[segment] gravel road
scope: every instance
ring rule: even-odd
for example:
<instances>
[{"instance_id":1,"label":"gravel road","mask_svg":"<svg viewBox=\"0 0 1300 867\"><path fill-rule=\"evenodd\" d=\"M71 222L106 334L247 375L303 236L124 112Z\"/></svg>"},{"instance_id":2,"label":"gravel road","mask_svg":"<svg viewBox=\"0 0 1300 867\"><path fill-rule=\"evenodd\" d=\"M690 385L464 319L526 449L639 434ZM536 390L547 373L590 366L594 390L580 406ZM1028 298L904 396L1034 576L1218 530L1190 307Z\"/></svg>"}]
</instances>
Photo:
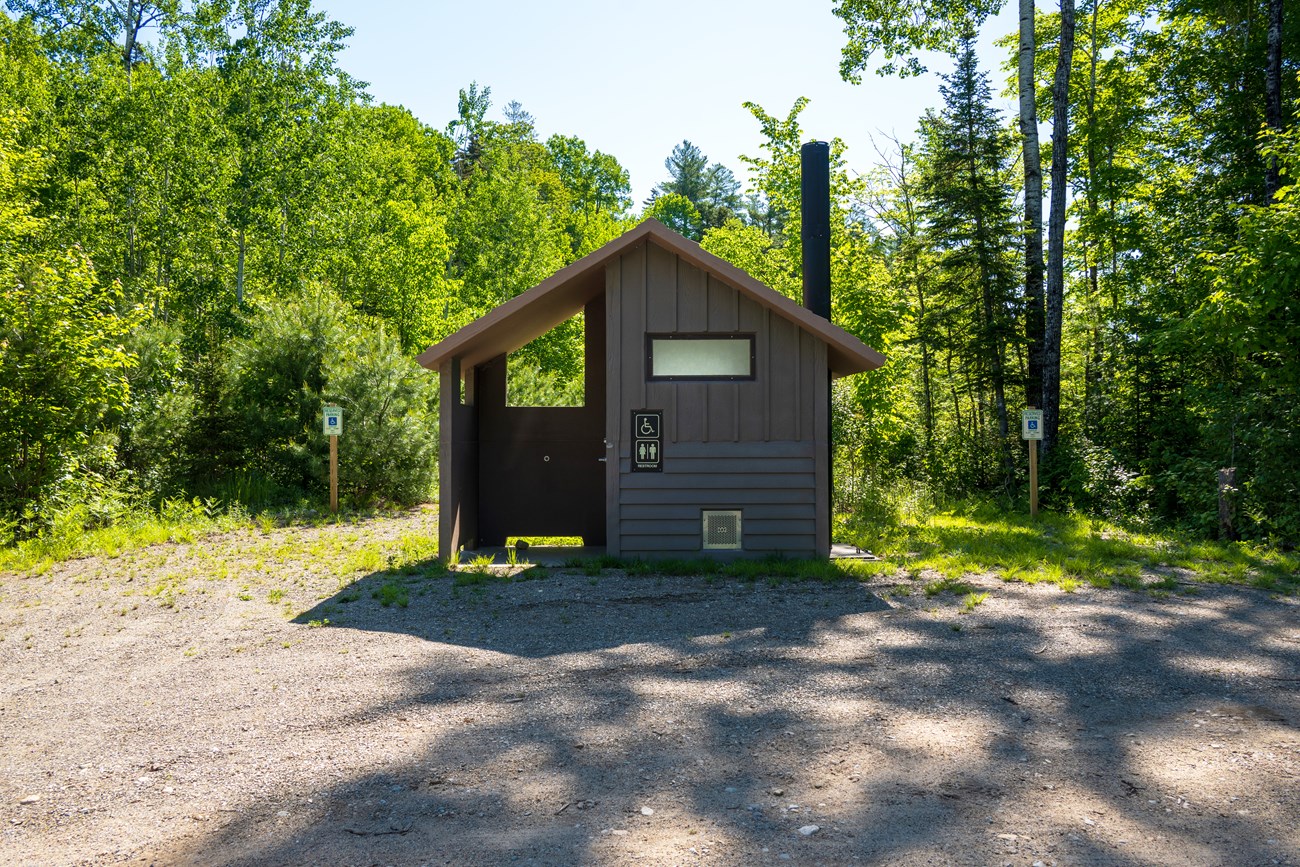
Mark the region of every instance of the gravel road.
<instances>
[{"instance_id":1,"label":"gravel road","mask_svg":"<svg viewBox=\"0 0 1300 867\"><path fill-rule=\"evenodd\" d=\"M535 569L512 581L386 573L383 566L436 528L430 511L337 526L249 531L57 565L39 575L0 575L0 858L5 864L388 865L862 864L1077 865L1300 865L1300 602L1254 590L1208 586L1172 595L1006 583L991 575L967 579L988 597L976 606L948 594L927 599L919 582L886 578L825 584L628 575L616 570Z\"/></svg>"}]
</instances>

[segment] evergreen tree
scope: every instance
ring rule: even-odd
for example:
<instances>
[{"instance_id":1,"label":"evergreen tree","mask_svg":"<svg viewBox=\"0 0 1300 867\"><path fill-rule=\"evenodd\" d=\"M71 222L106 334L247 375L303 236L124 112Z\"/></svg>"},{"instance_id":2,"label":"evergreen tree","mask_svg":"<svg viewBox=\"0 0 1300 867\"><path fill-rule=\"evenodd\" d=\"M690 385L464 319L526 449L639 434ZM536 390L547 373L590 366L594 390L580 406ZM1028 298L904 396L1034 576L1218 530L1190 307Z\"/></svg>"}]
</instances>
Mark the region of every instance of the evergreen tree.
<instances>
[{"instance_id":1,"label":"evergreen tree","mask_svg":"<svg viewBox=\"0 0 1300 867\"><path fill-rule=\"evenodd\" d=\"M661 196L672 194L684 197L700 215L700 229L689 236L698 241L706 230L721 226L741 211L740 185L731 170L719 163L709 164L708 157L687 139L682 141L665 161L665 167L670 175L670 179L656 186L645 204L648 208Z\"/></svg>"},{"instance_id":2,"label":"evergreen tree","mask_svg":"<svg viewBox=\"0 0 1300 867\"><path fill-rule=\"evenodd\" d=\"M1013 480L1006 395L1008 348L1015 330L1014 301L1017 279L1012 240L1017 235L1010 175L1015 142L991 104L987 75L978 70L972 35L965 37L958 52L956 68L940 85L945 107L937 114L930 113L923 122L922 174L920 194L929 240L939 259L940 271L935 283L937 314L944 321L938 331L949 353L961 358L958 368L966 371L971 387L959 390L953 385L954 415L972 446L982 437L977 420L986 417L979 396L961 423L961 395L991 395L997 433L999 462L1004 468L1003 482L1009 487Z\"/></svg>"}]
</instances>

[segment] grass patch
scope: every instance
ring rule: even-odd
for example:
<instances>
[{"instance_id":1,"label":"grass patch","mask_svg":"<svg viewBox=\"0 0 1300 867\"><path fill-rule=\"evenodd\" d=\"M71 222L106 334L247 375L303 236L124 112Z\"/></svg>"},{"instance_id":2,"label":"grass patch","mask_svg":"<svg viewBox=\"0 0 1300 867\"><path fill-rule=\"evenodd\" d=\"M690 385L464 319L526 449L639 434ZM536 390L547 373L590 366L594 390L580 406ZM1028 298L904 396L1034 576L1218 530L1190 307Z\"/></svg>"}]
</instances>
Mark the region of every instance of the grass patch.
<instances>
[{"instance_id":1,"label":"grass patch","mask_svg":"<svg viewBox=\"0 0 1300 867\"><path fill-rule=\"evenodd\" d=\"M522 541L531 547L582 547L584 543L583 537L569 536L525 536L519 537L511 536L506 539L506 548L514 547L517 542Z\"/></svg>"},{"instance_id":2,"label":"grass patch","mask_svg":"<svg viewBox=\"0 0 1300 867\"><path fill-rule=\"evenodd\" d=\"M206 535L247 527L251 523L248 513L239 505L228 506L214 500L195 500L166 500L156 509L141 507L124 512L111 526L96 527L86 507L81 505L66 510L57 517L52 525L37 536L0 548L0 572L14 571L42 574L57 562L93 556L114 557L131 550L166 542L189 542Z\"/></svg>"},{"instance_id":3,"label":"grass patch","mask_svg":"<svg viewBox=\"0 0 1300 867\"><path fill-rule=\"evenodd\" d=\"M928 570L943 576L942 581L959 581L965 575L993 573L1008 581L1054 584L1068 592L1087 585L1095 587L1153 587L1142 578L1156 572L1166 577L1170 568L1179 570L1178 580L1161 578L1153 588L1164 592L1186 586L1186 582L1206 582L1253 586L1290 595L1300 591L1300 555L1248 543L1223 543L1189 538L1172 532L1138 531L1079 515L1042 514L1036 522L1025 515L1010 514L990 503L965 503L958 507L892 527L868 544L889 566L916 575Z\"/></svg>"}]
</instances>

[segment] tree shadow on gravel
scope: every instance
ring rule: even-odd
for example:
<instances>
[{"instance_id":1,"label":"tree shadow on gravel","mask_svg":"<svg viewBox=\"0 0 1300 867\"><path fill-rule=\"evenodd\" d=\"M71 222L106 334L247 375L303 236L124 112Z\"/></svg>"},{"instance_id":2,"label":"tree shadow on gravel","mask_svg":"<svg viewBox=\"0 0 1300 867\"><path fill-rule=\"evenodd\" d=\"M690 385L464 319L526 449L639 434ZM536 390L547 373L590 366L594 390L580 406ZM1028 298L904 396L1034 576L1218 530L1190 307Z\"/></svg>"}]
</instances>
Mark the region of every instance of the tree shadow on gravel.
<instances>
[{"instance_id":1,"label":"tree shadow on gravel","mask_svg":"<svg viewBox=\"0 0 1300 867\"><path fill-rule=\"evenodd\" d=\"M1045 588L992 588L1030 606L1057 606L1060 615L1042 620L994 600L966 614L952 597L888 605L859 584L761 584L647 579L637 592L605 590L575 574L533 582L420 585L404 609L367 602L325 603L300 616L303 622L341 615L342 628L413 635L427 642L394 676L400 687L378 703L333 714L320 726L347 740L424 725L434 733L384 768L315 788L314 806L294 825L257 801L190 853L190 861L216 864L364 864L869 863L1294 864L1298 701L1300 654L1293 604L1238 590L1164 602L1120 590L1066 595ZM1260 732L1272 753L1246 752L1241 738ZM1250 808L1237 808L1233 792L1248 796Z\"/></svg>"},{"instance_id":2,"label":"tree shadow on gravel","mask_svg":"<svg viewBox=\"0 0 1300 867\"><path fill-rule=\"evenodd\" d=\"M748 633L798 644L822 621L866 612L889 610L890 606L858 582L752 582L648 576L611 581L607 572L605 577L533 567L509 579L492 573L402 573L387 571L367 575L293 619L302 625L323 623L366 631L402 633L423 639L532 658L646 643L674 646L703 635Z\"/></svg>"}]
</instances>

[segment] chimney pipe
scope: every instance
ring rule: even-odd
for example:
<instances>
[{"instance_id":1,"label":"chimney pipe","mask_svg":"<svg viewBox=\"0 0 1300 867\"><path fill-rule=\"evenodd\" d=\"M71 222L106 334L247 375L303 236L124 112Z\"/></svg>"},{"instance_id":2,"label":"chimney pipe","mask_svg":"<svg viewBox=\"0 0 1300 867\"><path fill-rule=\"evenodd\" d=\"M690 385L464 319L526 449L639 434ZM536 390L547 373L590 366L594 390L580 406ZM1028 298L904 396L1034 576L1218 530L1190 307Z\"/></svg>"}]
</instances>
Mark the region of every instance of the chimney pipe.
<instances>
[{"instance_id":1,"label":"chimney pipe","mask_svg":"<svg viewBox=\"0 0 1300 867\"><path fill-rule=\"evenodd\" d=\"M810 311L831 320L830 225L829 145L825 142L813 141L804 144L801 149L801 233L804 306Z\"/></svg>"},{"instance_id":2,"label":"chimney pipe","mask_svg":"<svg viewBox=\"0 0 1300 867\"><path fill-rule=\"evenodd\" d=\"M830 152L828 142L813 141L804 144L801 149L801 233L804 306L811 312L831 321L830 225L830 187L829 174ZM828 529L833 525L834 449L831 437L833 426L833 395L829 370L827 375L826 464L825 525ZM829 557L831 539L826 538L826 553Z\"/></svg>"}]
</instances>

